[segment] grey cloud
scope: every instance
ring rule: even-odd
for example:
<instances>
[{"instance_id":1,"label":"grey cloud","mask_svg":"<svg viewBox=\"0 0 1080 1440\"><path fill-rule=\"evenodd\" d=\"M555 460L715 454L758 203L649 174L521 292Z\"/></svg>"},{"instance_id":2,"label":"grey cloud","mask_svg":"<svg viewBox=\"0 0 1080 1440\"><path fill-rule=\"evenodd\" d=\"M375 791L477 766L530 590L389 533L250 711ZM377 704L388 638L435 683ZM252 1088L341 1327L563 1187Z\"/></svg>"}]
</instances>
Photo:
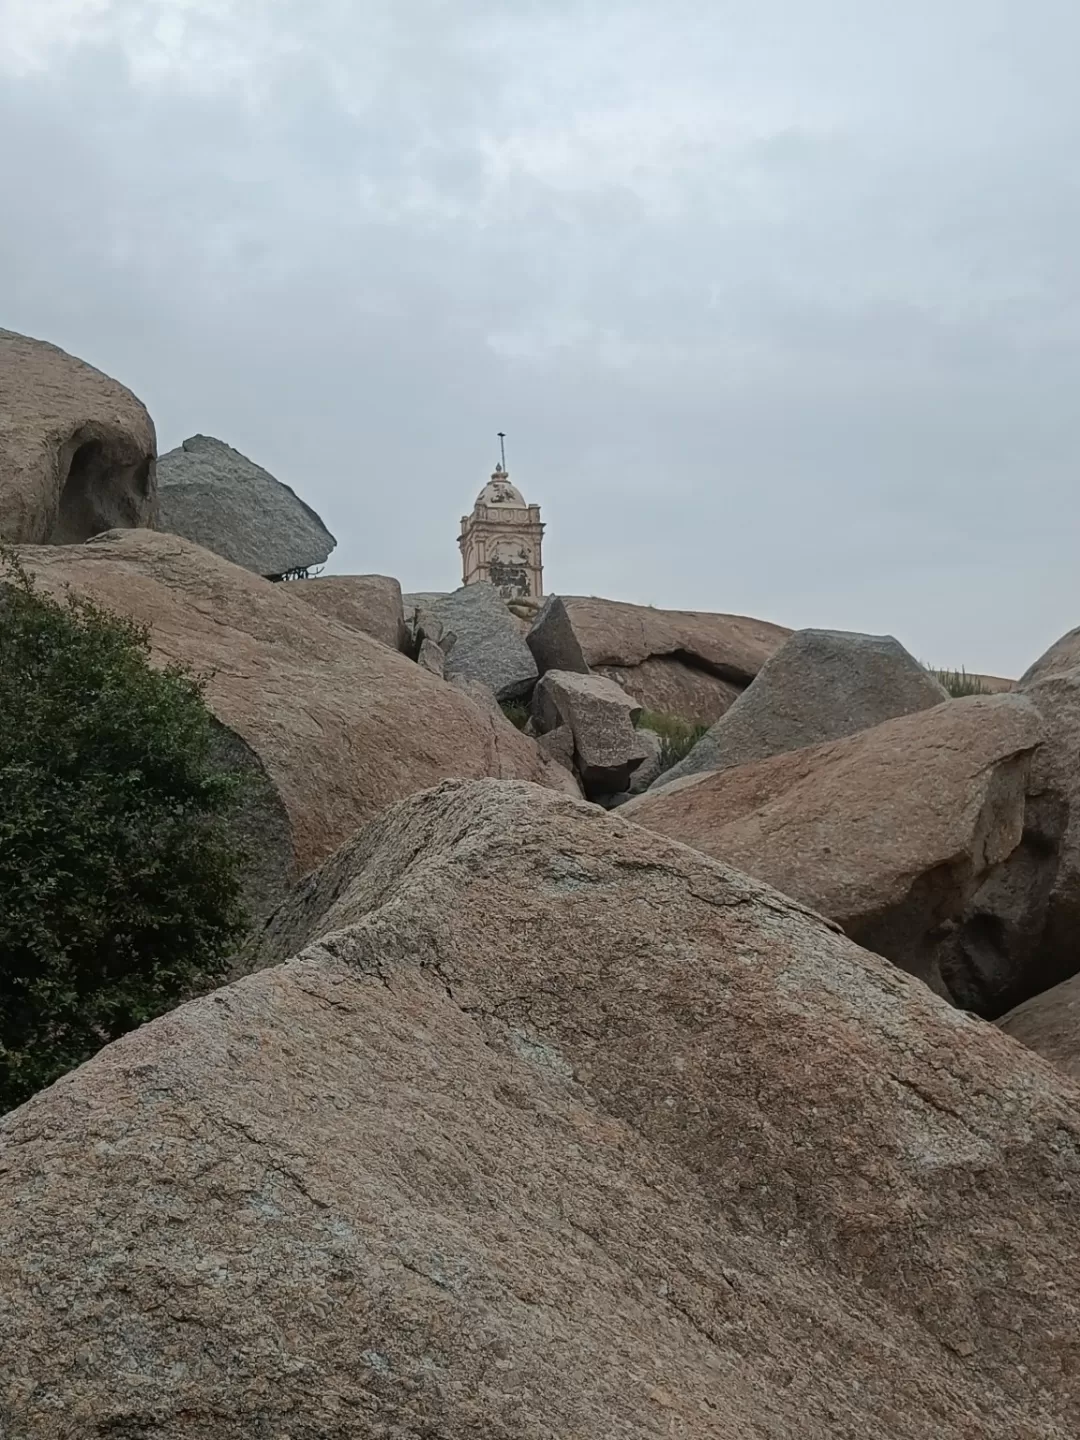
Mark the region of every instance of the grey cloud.
<instances>
[{"instance_id":1,"label":"grey cloud","mask_svg":"<svg viewBox=\"0 0 1080 1440\"><path fill-rule=\"evenodd\" d=\"M389 570L411 588L448 588L457 578L456 528L494 460L494 430L507 430L514 478L545 507L550 585L654 603L747 611L786 622L893 631L923 658L1012 674L1080 616L1072 578L1080 431L1077 418L1080 188L1072 173L1080 114L1070 71L1080 20L1066 4L764 0L726 5L400 3L360 7L322 3L221 6L228 16L155 48L127 5L113 5L81 44L39 52L39 69L0 69L0 134L22 138L0 148L2 323L55 340L128 382L152 407L163 448L198 430L220 435L299 488L340 537L332 568ZM215 42L219 69L194 64Z\"/></svg>"}]
</instances>

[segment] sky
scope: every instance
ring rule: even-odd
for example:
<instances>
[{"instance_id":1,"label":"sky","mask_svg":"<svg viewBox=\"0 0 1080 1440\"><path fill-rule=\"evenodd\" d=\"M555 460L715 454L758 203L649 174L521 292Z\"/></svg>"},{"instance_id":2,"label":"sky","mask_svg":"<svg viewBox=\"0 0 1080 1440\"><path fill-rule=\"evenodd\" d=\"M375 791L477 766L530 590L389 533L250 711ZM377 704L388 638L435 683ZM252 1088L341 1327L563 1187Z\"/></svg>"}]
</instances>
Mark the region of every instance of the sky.
<instances>
[{"instance_id":1,"label":"sky","mask_svg":"<svg viewBox=\"0 0 1080 1440\"><path fill-rule=\"evenodd\" d=\"M327 571L395 574L408 591L460 584L459 524L494 465L503 429L512 479L543 510L547 590L758 616L786 624L892 633L928 663L1014 676L1080 618L1080 85L1080 6L1069 0L393 0L0 0L0 324L59 344L130 386L152 412L162 452L194 433L214 434L257 460L317 509L339 541Z\"/></svg>"}]
</instances>

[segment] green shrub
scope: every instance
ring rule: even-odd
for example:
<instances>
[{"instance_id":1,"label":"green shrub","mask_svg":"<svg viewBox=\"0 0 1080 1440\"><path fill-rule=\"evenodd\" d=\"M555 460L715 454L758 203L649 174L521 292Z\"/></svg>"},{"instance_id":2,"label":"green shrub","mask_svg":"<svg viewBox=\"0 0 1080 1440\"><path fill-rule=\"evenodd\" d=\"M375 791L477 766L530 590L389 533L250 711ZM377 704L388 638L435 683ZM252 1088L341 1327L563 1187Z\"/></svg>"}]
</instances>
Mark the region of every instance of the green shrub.
<instances>
[{"instance_id":1,"label":"green shrub","mask_svg":"<svg viewBox=\"0 0 1080 1440\"><path fill-rule=\"evenodd\" d=\"M970 675L962 668L954 671L933 669L931 671L953 698L961 698L974 695L981 695L991 693L979 676Z\"/></svg>"},{"instance_id":2,"label":"green shrub","mask_svg":"<svg viewBox=\"0 0 1080 1440\"><path fill-rule=\"evenodd\" d=\"M505 717L519 730L524 730L530 718L530 708L526 702L515 700L500 702L500 707Z\"/></svg>"},{"instance_id":3,"label":"green shrub","mask_svg":"<svg viewBox=\"0 0 1080 1440\"><path fill-rule=\"evenodd\" d=\"M635 722L638 728L648 729L659 735L661 742L661 773L681 761L708 731L708 725L692 723L676 716L659 712L643 711Z\"/></svg>"},{"instance_id":4,"label":"green shrub","mask_svg":"<svg viewBox=\"0 0 1080 1440\"><path fill-rule=\"evenodd\" d=\"M170 1008L204 984L244 933L239 893L243 858L228 823L242 780L215 767L209 755L214 726L198 681L178 667L151 668L147 634L135 624L71 595L63 604L38 592L12 552L0 546L0 1111L13 1107L92 1055L100 1046Z\"/></svg>"}]
</instances>

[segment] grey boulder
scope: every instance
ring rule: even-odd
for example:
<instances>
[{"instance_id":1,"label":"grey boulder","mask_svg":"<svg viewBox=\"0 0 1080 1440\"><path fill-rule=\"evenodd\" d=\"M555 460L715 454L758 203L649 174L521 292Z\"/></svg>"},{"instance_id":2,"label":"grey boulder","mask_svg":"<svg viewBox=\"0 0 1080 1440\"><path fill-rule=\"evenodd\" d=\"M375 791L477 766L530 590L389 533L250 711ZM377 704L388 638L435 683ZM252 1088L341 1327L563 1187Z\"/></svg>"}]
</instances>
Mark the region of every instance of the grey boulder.
<instances>
[{"instance_id":1,"label":"grey boulder","mask_svg":"<svg viewBox=\"0 0 1080 1440\"><path fill-rule=\"evenodd\" d=\"M1001 1029L1023 1045L1037 1053L1075 1081L1080 1084L1080 974L1026 1001L1005 1015L997 1022Z\"/></svg>"},{"instance_id":2,"label":"grey boulder","mask_svg":"<svg viewBox=\"0 0 1080 1440\"><path fill-rule=\"evenodd\" d=\"M424 604L422 624L423 634L430 638L428 616L432 616L455 638L450 648L442 641L446 653L446 677L479 680L490 686L500 703L529 695L537 679L537 668L533 657L497 589L488 582L479 582Z\"/></svg>"},{"instance_id":3,"label":"grey boulder","mask_svg":"<svg viewBox=\"0 0 1080 1440\"><path fill-rule=\"evenodd\" d=\"M440 678L445 678L446 655L441 646L430 639L425 638L421 642L417 656L417 663L423 668Z\"/></svg>"},{"instance_id":4,"label":"grey boulder","mask_svg":"<svg viewBox=\"0 0 1080 1440\"><path fill-rule=\"evenodd\" d=\"M659 777L664 786L693 773L723 770L839 738L944 702L950 697L942 685L892 637L808 629L796 632L767 660L753 682L683 760Z\"/></svg>"},{"instance_id":5,"label":"grey boulder","mask_svg":"<svg viewBox=\"0 0 1080 1440\"><path fill-rule=\"evenodd\" d=\"M587 795L617 794L627 789L631 775L647 758L633 723L641 708L620 687L605 677L553 670L542 676L534 691L531 721L540 736L567 726L573 735L574 761Z\"/></svg>"},{"instance_id":6,"label":"grey boulder","mask_svg":"<svg viewBox=\"0 0 1080 1440\"><path fill-rule=\"evenodd\" d=\"M660 736L650 729L643 726L635 731L636 742L643 757L641 764L632 774L628 791L632 795L644 793L659 777L662 772L663 754L663 744Z\"/></svg>"},{"instance_id":7,"label":"grey boulder","mask_svg":"<svg viewBox=\"0 0 1080 1440\"><path fill-rule=\"evenodd\" d=\"M573 770L575 748L573 731L568 724L560 724L550 731L537 736L537 743L542 753L568 770Z\"/></svg>"},{"instance_id":8,"label":"grey boulder","mask_svg":"<svg viewBox=\"0 0 1080 1440\"><path fill-rule=\"evenodd\" d=\"M274 579L324 563L337 543L317 514L288 487L238 451L216 438L198 435L185 440L181 446L160 457L158 468L158 529L186 539L263 577Z\"/></svg>"},{"instance_id":9,"label":"grey boulder","mask_svg":"<svg viewBox=\"0 0 1080 1440\"><path fill-rule=\"evenodd\" d=\"M526 641L541 675L550 670L566 671L587 674L590 668L585 660L581 645L575 632L565 604L559 596L554 595L547 598L526 635Z\"/></svg>"}]
</instances>

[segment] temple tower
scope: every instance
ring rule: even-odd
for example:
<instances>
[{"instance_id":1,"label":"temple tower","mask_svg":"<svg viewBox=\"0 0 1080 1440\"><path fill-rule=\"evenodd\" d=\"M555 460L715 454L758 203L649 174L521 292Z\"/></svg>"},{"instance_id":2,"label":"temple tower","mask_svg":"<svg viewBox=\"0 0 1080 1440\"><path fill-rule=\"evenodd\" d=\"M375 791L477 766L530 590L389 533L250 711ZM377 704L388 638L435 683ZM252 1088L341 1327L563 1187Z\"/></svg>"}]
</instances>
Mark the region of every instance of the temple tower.
<instances>
[{"instance_id":1,"label":"temple tower","mask_svg":"<svg viewBox=\"0 0 1080 1440\"><path fill-rule=\"evenodd\" d=\"M540 520L540 506L527 504L520 492L511 482L505 466L505 452L503 448L501 460L477 498L472 513L462 518L459 542L463 564L463 582L466 586L481 581L491 581L505 598L543 596L542 538L545 527Z\"/></svg>"}]
</instances>

